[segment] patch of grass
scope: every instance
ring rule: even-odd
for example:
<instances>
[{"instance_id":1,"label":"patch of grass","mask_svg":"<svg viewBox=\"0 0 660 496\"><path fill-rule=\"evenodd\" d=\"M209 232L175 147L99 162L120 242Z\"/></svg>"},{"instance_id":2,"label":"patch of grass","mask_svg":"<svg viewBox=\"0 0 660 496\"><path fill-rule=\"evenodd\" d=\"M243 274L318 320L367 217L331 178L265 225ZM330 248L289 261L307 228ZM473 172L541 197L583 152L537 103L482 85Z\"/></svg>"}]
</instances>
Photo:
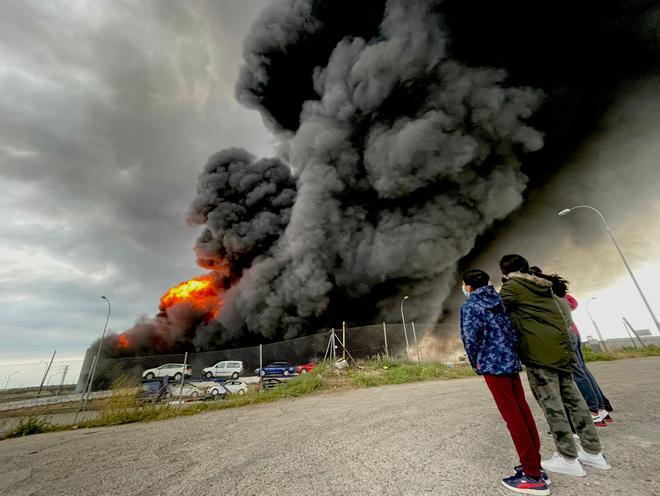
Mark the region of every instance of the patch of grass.
<instances>
[{"instance_id":1,"label":"patch of grass","mask_svg":"<svg viewBox=\"0 0 660 496\"><path fill-rule=\"evenodd\" d=\"M2 438L12 438L47 432L55 430L55 426L43 417L37 416L28 416L30 417L21 418L18 424L4 434Z\"/></svg>"},{"instance_id":2,"label":"patch of grass","mask_svg":"<svg viewBox=\"0 0 660 496\"><path fill-rule=\"evenodd\" d=\"M601 361L610 361L631 358L636 358L652 356L660 356L660 346L656 345L649 345L644 348L625 347L607 352L597 352L593 351L588 347L583 347L583 354L586 362Z\"/></svg>"},{"instance_id":3,"label":"patch of grass","mask_svg":"<svg viewBox=\"0 0 660 496\"><path fill-rule=\"evenodd\" d=\"M358 386L369 387L391 384L399 384L436 379L447 379L471 376L475 374L469 366L461 365L451 367L441 363L428 363L418 364L406 361L382 360L359 363L360 369L352 369L347 372L347 376Z\"/></svg>"}]
</instances>

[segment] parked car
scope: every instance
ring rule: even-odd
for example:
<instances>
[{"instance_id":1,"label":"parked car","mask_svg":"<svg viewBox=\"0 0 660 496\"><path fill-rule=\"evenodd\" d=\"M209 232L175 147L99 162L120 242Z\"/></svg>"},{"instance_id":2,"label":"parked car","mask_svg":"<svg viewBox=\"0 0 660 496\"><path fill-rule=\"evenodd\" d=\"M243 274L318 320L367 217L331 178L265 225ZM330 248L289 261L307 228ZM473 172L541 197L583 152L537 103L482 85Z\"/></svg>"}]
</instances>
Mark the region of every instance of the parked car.
<instances>
[{"instance_id":1,"label":"parked car","mask_svg":"<svg viewBox=\"0 0 660 496\"><path fill-rule=\"evenodd\" d=\"M243 373L243 361L221 361L212 366L203 369L203 374L205 378L220 377L229 377L235 380Z\"/></svg>"},{"instance_id":2,"label":"parked car","mask_svg":"<svg viewBox=\"0 0 660 496\"><path fill-rule=\"evenodd\" d=\"M149 380L158 377L172 376L175 380L180 382L183 368L183 364L169 363L168 364L164 364L156 368L147 369L142 373L142 377ZM192 373L192 368L188 365L185 370L185 377L191 377Z\"/></svg>"},{"instance_id":3,"label":"parked car","mask_svg":"<svg viewBox=\"0 0 660 496\"><path fill-rule=\"evenodd\" d=\"M223 384L228 391L233 394L244 395L248 390L247 384L241 381L235 381L231 380L223 383Z\"/></svg>"},{"instance_id":4,"label":"parked car","mask_svg":"<svg viewBox=\"0 0 660 496\"><path fill-rule=\"evenodd\" d=\"M204 382L196 382L184 381L183 387L179 384L170 384L166 397L167 399L178 398L191 398L193 399L206 397L212 387L215 387L216 383Z\"/></svg>"},{"instance_id":5,"label":"parked car","mask_svg":"<svg viewBox=\"0 0 660 496\"><path fill-rule=\"evenodd\" d=\"M255 371L255 375L261 376L270 375L282 375L287 376L296 372L296 368L291 364L287 362L274 362L270 364L265 366L261 369L257 368Z\"/></svg>"},{"instance_id":6,"label":"parked car","mask_svg":"<svg viewBox=\"0 0 660 496\"><path fill-rule=\"evenodd\" d=\"M139 399L146 402L154 402L163 399L166 395L169 389L167 383L163 384L163 380L154 379L152 380L144 380L141 385L141 391Z\"/></svg>"},{"instance_id":7,"label":"parked car","mask_svg":"<svg viewBox=\"0 0 660 496\"><path fill-rule=\"evenodd\" d=\"M263 389L272 389L282 384L286 383L290 379L284 378L278 378L269 376L261 379L261 385Z\"/></svg>"},{"instance_id":8,"label":"parked car","mask_svg":"<svg viewBox=\"0 0 660 496\"><path fill-rule=\"evenodd\" d=\"M215 385L208 389L208 393L212 398L217 399L223 399L232 392L223 384L215 383Z\"/></svg>"},{"instance_id":9,"label":"parked car","mask_svg":"<svg viewBox=\"0 0 660 496\"><path fill-rule=\"evenodd\" d=\"M314 363L310 362L308 362L308 363L296 366L296 373L299 374L304 374L310 372L314 369L315 365Z\"/></svg>"}]
</instances>

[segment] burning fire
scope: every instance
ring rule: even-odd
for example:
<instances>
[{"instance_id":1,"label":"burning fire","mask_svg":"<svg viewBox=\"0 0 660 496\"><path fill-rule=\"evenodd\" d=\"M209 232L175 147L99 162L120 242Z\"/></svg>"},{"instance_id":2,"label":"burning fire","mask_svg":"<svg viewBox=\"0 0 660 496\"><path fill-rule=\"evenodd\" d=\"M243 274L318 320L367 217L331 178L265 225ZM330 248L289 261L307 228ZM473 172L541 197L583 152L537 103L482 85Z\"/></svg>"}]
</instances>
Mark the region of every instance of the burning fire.
<instances>
[{"instance_id":1,"label":"burning fire","mask_svg":"<svg viewBox=\"0 0 660 496\"><path fill-rule=\"evenodd\" d=\"M180 283L167 291L160 299L159 313L152 319L136 322L135 326L127 331L113 337L113 346L116 353L122 355L144 349L166 351L172 347L172 343L179 337L193 334L198 325L208 323L217 317L222 305L222 296L224 289L222 276L214 272L206 275L202 275Z\"/></svg>"},{"instance_id":2,"label":"burning fire","mask_svg":"<svg viewBox=\"0 0 660 496\"><path fill-rule=\"evenodd\" d=\"M117 341L117 347L120 349L128 349L130 346L130 341L126 334L124 333L123 333L118 336Z\"/></svg>"},{"instance_id":3,"label":"burning fire","mask_svg":"<svg viewBox=\"0 0 660 496\"><path fill-rule=\"evenodd\" d=\"M160 305L160 309L164 311L171 306L186 302L189 303L198 310L207 312L207 321L216 317L221 305L220 291L215 284L215 279L211 276L200 276L187 281L183 282L167 291L161 298Z\"/></svg>"}]
</instances>

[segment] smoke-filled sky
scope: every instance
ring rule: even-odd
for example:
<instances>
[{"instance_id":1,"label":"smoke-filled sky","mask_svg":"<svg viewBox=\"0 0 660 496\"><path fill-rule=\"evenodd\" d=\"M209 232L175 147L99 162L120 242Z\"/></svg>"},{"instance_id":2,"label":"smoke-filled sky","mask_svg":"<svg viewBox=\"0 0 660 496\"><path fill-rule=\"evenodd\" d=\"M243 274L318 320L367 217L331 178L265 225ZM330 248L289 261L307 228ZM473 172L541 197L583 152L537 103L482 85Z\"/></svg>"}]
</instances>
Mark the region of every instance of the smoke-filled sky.
<instances>
[{"instance_id":1,"label":"smoke-filled sky","mask_svg":"<svg viewBox=\"0 0 660 496\"><path fill-rule=\"evenodd\" d=\"M253 90L264 82L259 59L248 59L248 70L240 75L239 96L246 105L261 109L270 129L268 132L257 112L241 106L234 99L243 41L259 11L270 2L10 2L0 20L0 359L57 352L78 355L101 332L106 310L98 296L106 294L114 304L110 328L118 332L129 327L140 314L154 314L160 295L171 286L204 271L196 266L193 244L200 230L185 224L193 198L198 206L208 202L195 183L210 155L226 147L243 147L257 158L273 156L273 131L279 132L277 149L304 179L284 248L274 249L275 272L299 276L303 270L327 274L327 260L297 262L306 252L344 255L317 247L328 240L303 236L307 225L328 225L335 210L355 222L366 208L314 188L330 171L324 162L330 159L342 187L365 192L365 179L396 214L400 195L425 196L405 210L426 220L432 252L419 267L389 263L388 256L406 260L392 240L417 236L405 219L383 215L370 220L373 232L347 235L345 240L382 239L381 257L358 250L343 262L339 277L354 292L369 292L381 275L402 279L421 272L424 283L416 288L425 306L432 305L434 295L443 300L453 281L452 266L494 219L500 219L518 205L525 181L517 177L521 153L538 150L548 129L537 134L518 120L526 118L543 102L542 94L529 85L546 85L562 105L592 93L608 93L592 101L610 110L586 113L596 118L577 134L561 110L542 114L540 122L566 127L572 141L550 129L546 148L557 142L571 150L536 177L526 203L478 244L484 254L471 260L487 267L503 251L520 251L545 269L562 271L570 281L578 277L580 297L593 294L622 280L605 239L581 212L560 220L552 213L583 199L596 203L620 232L637 268L658 263L659 206L653 198L660 177L657 166L658 73L628 75L594 90L562 79L562 66L548 53L523 53L519 59L502 56L510 39L483 55L457 35L454 55L471 66L489 69L467 69L450 61L437 66L451 42L444 29L428 30L430 15L390 5L381 33L370 47L357 40L347 42L333 51L332 57L314 62L327 69L314 72L314 65L295 64L292 77L269 73L275 82L270 101L257 101ZM423 113L413 117L389 108L375 115L367 138L362 129L345 131L346 116L371 114L404 76L451 89L467 84L476 90L465 93L415 91L413 104ZM284 13L271 16L292 30L273 34L256 27L248 38L247 52L299 43L291 33L309 31L311 37L319 25L293 23ZM280 282L283 302L272 309L298 305L298 312L325 299L329 291L310 286L303 287L307 300L293 294L301 289L258 270L244 285L249 289L264 279ZM442 180L460 184L479 214L463 213L449 195L435 203L422 186ZM310 90L302 82L301 71L307 70L321 101L306 106L298 125L299 109L286 96L286 85L301 86L299 106ZM638 14L646 9L636 5L629 30L608 26L606 32L640 33L641 46L660 39L645 27L654 21ZM451 176L477 156L492 175L482 182ZM364 172L352 168L357 161L341 137L364 136ZM446 20L453 33L470 33L470 24L459 8ZM455 131L466 107L472 109L473 141ZM369 13L358 19L365 27L345 27L369 39ZM258 309L258 315L276 322L290 317L277 311ZM439 174L428 157L440 157L450 171ZM431 129L444 133L442 146L427 138ZM456 241L463 228L453 222L460 217L469 227L465 239ZM446 244L432 238L439 227L449 233ZM486 96L499 93L507 103L497 107ZM500 63L512 72L514 82L504 83ZM559 39L556 49L560 59L571 47ZM622 53L610 55L618 75ZM595 51L590 57L609 61L609 55ZM476 21L482 34L487 12ZM411 150L420 150L421 158L410 160ZM491 155L508 167L493 167ZM331 56L323 41L318 53ZM660 290L648 288L656 303ZM460 150L443 158L443 150Z\"/></svg>"}]
</instances>

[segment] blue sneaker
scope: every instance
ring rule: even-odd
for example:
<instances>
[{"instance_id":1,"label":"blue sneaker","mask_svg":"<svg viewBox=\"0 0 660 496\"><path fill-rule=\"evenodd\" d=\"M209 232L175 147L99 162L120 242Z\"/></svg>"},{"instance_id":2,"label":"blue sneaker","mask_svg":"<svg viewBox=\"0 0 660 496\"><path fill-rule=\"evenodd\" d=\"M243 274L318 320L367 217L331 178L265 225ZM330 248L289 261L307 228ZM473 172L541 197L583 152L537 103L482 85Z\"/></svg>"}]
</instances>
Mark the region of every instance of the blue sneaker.
<instances>
[{"instance_id":1,"label":"blue sneaker","mask_svg":"<svg viewBox=\"0 0 660 496\"><path fill-rule=\"evenodd\" d=\"M544 496L550 494L550 491L545 481L541 478L537 479L533 479L521 472L521 473L511 477L502 480L502 484L509 489L517 493Z\"/></svg>"},{"instance_id":2,"label":"blue sneaker","mask_svg":"<svg viewBox=\"0 0 660 496\"><path fill-rule=\"evenodd\" d=\"M541 472L541 476L543 480L548 486L552 483L549 477L545 471L545 470L541 469L540 472ZM513 468L517 476L523 473L523 470L522 465L519 465Z\"/></svg>"}]
</instances>

